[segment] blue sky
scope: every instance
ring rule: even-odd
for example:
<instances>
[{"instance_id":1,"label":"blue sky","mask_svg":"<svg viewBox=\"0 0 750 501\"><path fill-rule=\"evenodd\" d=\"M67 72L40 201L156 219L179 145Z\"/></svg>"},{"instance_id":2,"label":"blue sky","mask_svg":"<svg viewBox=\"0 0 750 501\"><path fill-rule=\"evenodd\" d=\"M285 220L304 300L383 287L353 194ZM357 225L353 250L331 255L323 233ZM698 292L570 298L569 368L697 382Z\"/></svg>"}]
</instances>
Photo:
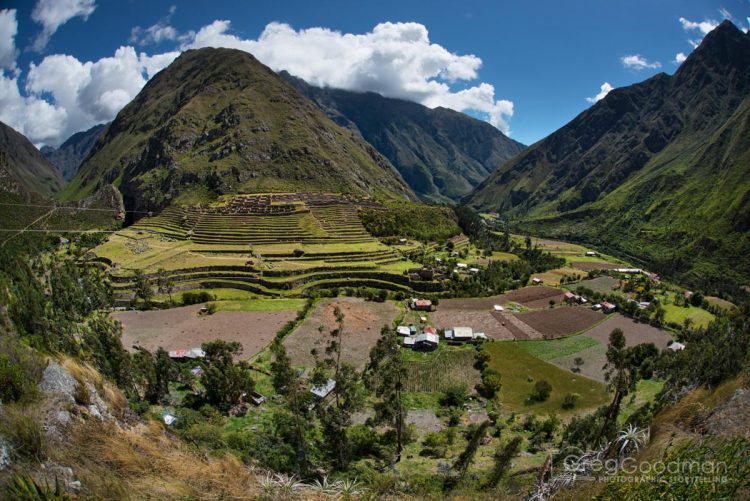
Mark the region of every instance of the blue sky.
<instances>
[{"instance_id":1,"label":"blue sky","mask_svg":"<svg viewBox=\"0 0 750 501\"><path fill-rule=\"evenodd\" d=\"M0 119L29 136L36 144L58 144L74 132L112 118L154 74L186 48L213 45L232 46L253 52L260 60L277 70L286 69L314 83L358 90L371 90L433 106L444 105L485 119L528 145L551 133L590 105L602 90L636 83L662 71L671 74L678 68L677 54L687 55L713 25L728 17L746 31L750 9L749 0L693 1L660 0L602 1L585 0L553 1L380 1L376 2L326 1L192 1L37 0L33 1L4 1L0 21Z\"/></svg>"}]
</instances>

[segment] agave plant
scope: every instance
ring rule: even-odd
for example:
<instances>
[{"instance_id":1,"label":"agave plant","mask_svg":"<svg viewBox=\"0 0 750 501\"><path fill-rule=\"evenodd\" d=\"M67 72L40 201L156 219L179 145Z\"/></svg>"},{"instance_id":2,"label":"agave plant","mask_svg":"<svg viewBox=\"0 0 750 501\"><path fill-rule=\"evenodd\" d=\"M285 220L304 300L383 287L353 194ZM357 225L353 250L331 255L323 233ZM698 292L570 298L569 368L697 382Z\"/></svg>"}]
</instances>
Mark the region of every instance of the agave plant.
<instances>
[{"instance_id":1,"label":"agave plant","mask_svg":"<svg viewBox=\"0 0 750 501\"><path fill-rule=\"evenodd\" d=\"M318 493L326 495L334 495L338 494L338 486L339 482L331 482L327 476L323 476L322 479L317 479L311 484L309 486L312 490Z\"/></svg>"},{"instance_id":2,"label":"agave plant","mask_svg":"<svg viewBox=\"0 0 750 501\"><path fill-rule=\"evenodd\" d=\"M337 486L337 490L339 494L345 498L349 498L359 496L364 492L360 485L356 477L353 479L346 479L336 482Z\"/></svg>"},{"instance_id":3,"label":"agave plant","mask_svg":"<svg viewBox=\"0 0 750 501\"><path fill-rule=\"evenodd\" d=\"M648 430L639 428L631 424L628 424L627 428L620 431L615 443L620 445L619 452L620 457L624 456L629 450L637 450L648 441L649 435Z\"/></svg>"}]
</instances>

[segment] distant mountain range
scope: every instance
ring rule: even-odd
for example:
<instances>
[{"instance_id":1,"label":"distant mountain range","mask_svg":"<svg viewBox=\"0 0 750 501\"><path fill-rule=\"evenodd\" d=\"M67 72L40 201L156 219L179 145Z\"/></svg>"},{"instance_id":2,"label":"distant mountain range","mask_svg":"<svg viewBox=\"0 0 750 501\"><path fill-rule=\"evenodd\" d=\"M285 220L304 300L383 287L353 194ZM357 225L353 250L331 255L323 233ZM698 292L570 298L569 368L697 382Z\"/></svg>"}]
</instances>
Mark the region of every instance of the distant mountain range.
<instances>
[{"instance_id":1,"label":"distant mountain range","mask_svg":"<svg viewBox=\"0 0 750 501\"><path fill-rule=\"evenodd\" d=\"M524 149L524 145L513 140L488 123L446 108L431 109L413 102L389 98L370 92L361 93L338 89L311 86L302 80L282 71L281 75L301 93L311 99L333 120L340 125L356 132L371 144L395 166L412 189L425 200L437 202L454 202L466 195L498 167Z\"/></svg>"},{"instance_id":2,"label":"distant mountain range","mask_svg":"<svg viewBox=\"0 0 750 501\"><path fill-rule=\"evenodd\" d=\"M222 194L288 190L321 190L372 196L381 199L417 200L415 195L387 159L357 135L336 125L313 104L272 71L246 52L232 49L205 48L183 52L171 65L151 79L134 100L121 111L99 139L62 195L65 200L80 199L111 183L119 189L129 209L158 210L172 203L199 203Z\"/></svg>"},{"instance_id":3,"label":"distant mountain range","mask_svg":"<svg viewBox=\"0 0 750 501\"><path fill-rule=\"evenodd\" d=\"M0 121L0 192L21 199L27 199L32 196L50 197L59 192L64 182L60 173L39 151L27 138Z\"/></svg>"},{"instance_id":4,"label":"distant mountain range","mask_svg":"<svg viewBox=\"0 0 750 501\"><path fill-rule=\"evenodd\" d=\"M82 162L88 154L99 137L104 131L108 124L99 124L85 131L79 132L73 135L61 144L59 148L55 148L48 146L42 146L41 152L47 160L55 166L60 172L65 180L69 180L74 176Z\"/></svg>"},{"instance_id":5,"label":"distant mountain range","mask_svg":"<svg viewBox=\"0 0 750 501\"><path fill-rule=\"evenodd\" d=\"M464 201L479 209L498 211L523 229L547 235L592 242L643 261L657 269L693 282L727 280L744 283L750 280L750 151L750 38L727 20L709 34L672 77L662 73L638 84L615 90L560 129L499 168Z\"/></svg>"}]
</instances>

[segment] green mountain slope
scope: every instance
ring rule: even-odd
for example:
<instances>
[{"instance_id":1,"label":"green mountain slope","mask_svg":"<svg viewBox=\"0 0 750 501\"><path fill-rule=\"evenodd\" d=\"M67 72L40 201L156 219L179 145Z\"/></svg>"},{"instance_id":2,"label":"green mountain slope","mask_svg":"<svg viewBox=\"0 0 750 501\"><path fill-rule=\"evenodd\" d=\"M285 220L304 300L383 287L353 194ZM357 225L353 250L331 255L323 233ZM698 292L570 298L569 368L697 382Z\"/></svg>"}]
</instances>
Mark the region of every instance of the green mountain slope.
<instances>
[{"instance_id":1,"label":"green mountain slope","mask_svg":"<svg viewBox=\"0 0 750 501\"><path fill-rule=\"evenodd\" d=\"M498 210L525 229L569 239L587 241L634 258L658 270L710 288L718 281L747 283L750 278L750 242L748 238L750 211L750 130L748 123L750 86L750 37L727 21L711 32L672 77L661 74L639 84L614 91L562 128L501 167L466 200L474 207Z\"/></svg>"},{"instance_id":2,"label":"green mountain slope","mask_svg":"<svg viewBox=\"0 0 750 501\"><path fill-rule=\"evenodd\" d=\"M63 183L62 177L55 167L47 161L38 149L24 136L0 121L0 191L24 199L34 195L48 197L53 195L59 191Z\"/></svg>"},{"instance_id":3,"label":"green mountain slope","mask_svg":"<svg viewBox=\"0 0 750 501\"><path fill-rule=\"evenodd\" d=\"M490 124L446 108L431 109L416 103L384 97L372 92L361 93L338 89L315 87L283 71L280 75L312 100L336 122L359 133L395 166L412 189L424 199L441 202L455 201L466 195L500 165L524 149L524 145L509 138Z\"/></svg>"},{"instance_id":4,"label":"green mountain slope","mask_svg":"<svg viewBox=\"0 0 750 501\"><path fill-rule=\"evenodd\" d=\"M185 52L149 82L133 101L124 108L100 138L63 194L63 199L80 199L111 183L119 189L128 209L158 210L172 203L195 203L225 193L301 190L324 190L387 198L407 199L415 197L393 166L370 145L332 122L316 107L273 72L247 53L239 50L207 48Z\"/></svg>"}]
</instances>

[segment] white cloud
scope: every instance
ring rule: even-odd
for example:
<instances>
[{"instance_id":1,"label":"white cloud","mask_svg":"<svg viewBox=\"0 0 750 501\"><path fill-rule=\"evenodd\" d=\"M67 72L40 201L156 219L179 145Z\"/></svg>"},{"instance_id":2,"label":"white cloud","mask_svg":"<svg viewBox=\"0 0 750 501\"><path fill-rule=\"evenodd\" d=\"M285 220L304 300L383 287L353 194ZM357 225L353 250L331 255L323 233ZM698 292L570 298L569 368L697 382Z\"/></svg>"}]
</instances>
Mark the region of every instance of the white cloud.
<instances>
[{"instance_id":1,"label":"white cloud","mask_svg":"<svg viewBox=\"0 0 750 501\"><path fill-rule=\"evenodd\" d=\"M690 21L684 17L680 17L679 21L683 28L687 32L693 32L697 31L703 35L707 34L718 26L720 22L713 20L706 20L698 22Z\"/></svg>"},{"instance_id":2,"label":"white cloud","mask_svg":"<svg viewBox=\"0 0 750 501\"><path fill-rule=\"evenodd\" d=\"M604 82L600 87L600 92L596 95L592 97L585 97L586 101L593 104L599 101L605 97L612 89L613 91L613 86L607 82Z\"/></svg>"},{"instance_id":3,"label":"white cloud","mask_svg":"<svg viewBox=\"0 0 750 501\"><path fill-rule=\"evenodd\" d=\"M494 86L483 82L457 90L450 88L453 83L476 80L482 61L474 55L457 55L429 41L427 29L419 23L384 23L365 34L344 34L323 28L314 28L296 31L286 24L270 23L257 40L241 38L229 33L229 21L216 21L198 31L185 33L182 49L210 46L236 48L250 52L275 70L285 69L315 85L336 87L358 91L373 91L388 96L419 102L430 107L441 106L484 116L492 124L507 133L509 119L513 114L513 102L496 98ZM82 61L71 55L57 54L46 56L41 62L30 64L24 87L19 90L19 74L0 80L0 119L24 134L33 142L57 146L74 133L113 119L122 108L135 97L149 79L168 65L179 55L179 51L154 54L139 53L131 46L122 46L112 56L93 61Z\"/></svg>"},{"instance_id":4,"label":"white cloud","mask_svg":"<svg viewBox=\"0 0 750 501\"><path fill-rule=\"evenodd\" d=\"M31 16L34 21L42 25L42 30L34 41L33 49L37 51L43 50L51 37L57 30L61 26L74 17L82 17L85 21L94 11L96 7L95 0L38 0L32 12Z\"/></svg>"},{"instance_id":5,"label":"white cloud","mask_svg":"<svg viewBox=\"0 0 750 501\"><path fill-rule=\"evenodd\" d=\"M38 64L30 65L24 89L26 96L20 93L17 78L3 78L0 88L0 119L28 137L33 142L57 146L75 132L87 129L96 124L112 120L121 109L136 96L148 79L172 62L180 53L172 52L150 56L143 53L137 54L133 47L126 46L118 48L113 56L93 61L82 62L73 56L60 54L47 56Z\"/></svg>"},{"instance_id":6,"label":"white cloud","mask_svg":"<svg viewBox=\"0 0 750 501\"><path fill-rule=\"evenodd\" d=\"M673 62L678 65L685 61L687 58L687 56L682 52L680 52L676 54Z\"/></svg>"},{"instance_id":7,"label":"white cloud","mask_svg":"<svg viewBox=\"0 0 750 501\"><path fill-rule=\"evenodd\" d=\"M458 91L451 90L451 83L476 80L482 60L475 55L457 55L430 41L428 31L424 25L417 23L380 23L370 32L362 34L343 33L319 27L297 30L285 23L269 23L257 40L245 39L229 33L230 21L217 20L199 30L183 48L214 47L237 48L251 53L262 62L276 71L286 70L312 84L358 91L373 91L385 96L418 102L430 107L442 106L461 111L472 110L487 117L488 121L504 132L508 132L508 121L513 113L513 102L496 99L494 87L486 82Z\"/></svg>"},{"instance_id":8,"label":"white cloud","mask_svg":"<svg viewBox=\"0 0 750 501\"><path fill-rule=\"evenodd\" d=\"M16 66L16 60L18 53L15 43L15 38L18 28L15 9L9 9L5 10L0 10L0 70L5 69L15 70Z\"/></svg>"},{"instance_id":9,"label":"white cloud","mask_svg":"<svg viewBox=\"0 0 750 501\"><path fill-rule=\"evenodd\" d=\"M645 58L637 53L633 55L628 55L621 58L621 62L626 69L630 69L638 71L646 69L657 69L661 67L661 63L657 61L650 62Z\"/></svg>"},{"instance_id":10,"label":"white cloud","mask_svg":"<svg viewBox=\"0 0 750 501\"><path fill-rule=\"evenodd\" d=\"M129 39L130 43L135 43L141 46L160 43L166 41L177 41L180 37L179 32L174 27L170 25L171 19L176 10L176 6L172 5L169 10L167 15L155 24L146 28L138 26L134 27L131 31L131 35Z\"/></svg>"}]
</instances>

